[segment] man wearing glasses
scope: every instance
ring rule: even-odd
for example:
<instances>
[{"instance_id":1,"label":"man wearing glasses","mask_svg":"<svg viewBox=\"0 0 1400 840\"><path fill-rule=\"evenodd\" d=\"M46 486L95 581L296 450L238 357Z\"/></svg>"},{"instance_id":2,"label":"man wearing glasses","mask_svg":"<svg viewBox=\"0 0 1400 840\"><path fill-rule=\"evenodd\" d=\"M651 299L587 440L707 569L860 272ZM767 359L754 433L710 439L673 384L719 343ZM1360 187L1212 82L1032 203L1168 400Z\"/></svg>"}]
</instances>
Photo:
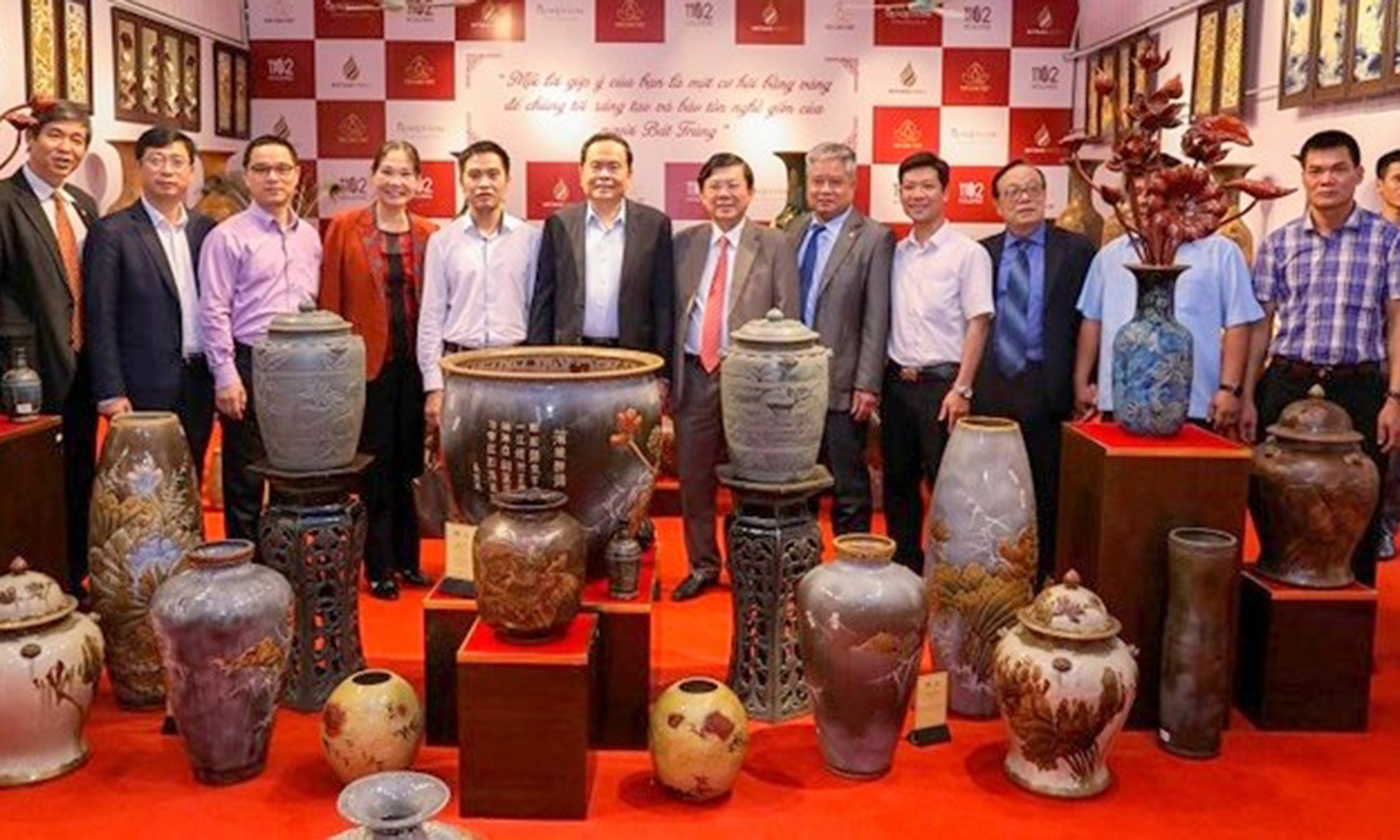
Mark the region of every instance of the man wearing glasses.
<instances>
[{"instance_id":1,"label":"man wearing glasses","mask_svg":"<svg viewBox=\"0 0 1400 840\"><path fill-rule=\"evenodd\" d=\"M135 149L142 194L131 206L97 221L89 236L84 255L85 313L94 395L99 413L110 418L136 409L176 412L190 446L197 475L202 475L204 457L212 428L214 393L199 326L197 259L205 238L215 225L209 217L186 210L184 202L192 178L196 147L189 137L176 129L162 126L149 129L138 138Z\"/></svg>"},{"instance_id":2,"label":"man wearing glasses","mask_svg":"<svg viewBox=\"0 0 1400 840\"><path fill-rule=\"evenodd\" d=\"M200 328L215 388L215 401L223 429L222 457L226 536L256 541L263 490L262 483L247 467L264 454L253 403L252 345L265 336L275 315L298 311L301 303L314 301L319 285L321 242L313 224L299 219L294 207L301 172L295 148L283 138L264 134L250 142L243 155L244 172L252 202L247 209L230 217L207 236L199 259L200 295Z\"/></svg>"}]
</instances>

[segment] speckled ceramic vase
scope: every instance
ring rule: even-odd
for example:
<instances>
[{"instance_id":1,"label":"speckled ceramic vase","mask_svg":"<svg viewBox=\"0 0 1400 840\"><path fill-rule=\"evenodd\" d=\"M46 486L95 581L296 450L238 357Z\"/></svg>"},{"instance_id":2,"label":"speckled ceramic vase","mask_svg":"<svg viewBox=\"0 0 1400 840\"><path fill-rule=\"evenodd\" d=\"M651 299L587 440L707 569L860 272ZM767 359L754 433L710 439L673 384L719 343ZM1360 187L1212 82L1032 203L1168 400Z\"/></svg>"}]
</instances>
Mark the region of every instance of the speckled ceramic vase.
<instances>
[{"instance_id":1,"label":"speckled ceramic vase","mask_svg":"<svg viewBox=\"0 0 1400 840\"><path fill-rule=\"evenodd\" d=\"M380 669L369 669L348 677L333 691L322 708L320 734L322 746L330 765L342 782L350 782L373 773L407 769L412 763L421 745L424 727L422 707L412 685L395 673Z\"/></svg>"},{"instance_id":2,"label":"speckled ceramic vase","mask_svg":"<svg viewBox=\"0 0 1400 840\"><path fill-rule=\"evenodd\" d=\"M726 685L708 677L689 677L674 683L657 698L650 714L649 747L656 778L662 785L683 798L698 801L713 799L728 793L743 763L748 743L748 718L742 703Z\"/></svg>"},{"instance_id":3,"label":"speckled ceramic vase","mask_svg":"<svg viewBox=\"0 0 1400 840\"><path fill-rule=\"evenodd\" d=\"M1187 328L1174 319L1174 295L1176 280L1188 267L1128 265L1137 282L1136 314L1116 335L1113 344L1112 387L1114 417L1127 433L1143 436L1168 437L1177 433L1187 420L1193 374L1192 337Z\"/></svg>"}]
</instances>

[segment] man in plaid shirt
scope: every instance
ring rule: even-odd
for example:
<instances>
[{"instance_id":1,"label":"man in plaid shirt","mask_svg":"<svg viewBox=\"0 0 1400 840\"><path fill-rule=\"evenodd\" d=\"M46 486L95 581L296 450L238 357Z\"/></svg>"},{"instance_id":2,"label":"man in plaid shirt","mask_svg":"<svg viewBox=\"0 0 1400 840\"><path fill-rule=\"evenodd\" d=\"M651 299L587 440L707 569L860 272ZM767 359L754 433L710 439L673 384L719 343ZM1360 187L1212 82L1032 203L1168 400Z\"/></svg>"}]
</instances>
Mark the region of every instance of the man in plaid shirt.
<instances>
[{"instance_id":1,"label":"man in plaid shirt","mask_svg":"<svg viewBox=\"0 0 1400 840\"><path fill-rule=\"evenodd\" d=\"M1381 455L1400 444L1400 286L1400 229L1355 203L1355 192L1365 175L1357 142L1347 133L1328 130L1310 136L1299 153L1308 212L1270 234L1259 251L1254 268L1255 293L1267 314L1252 336L1242 429L1248 438L1277 420L1284 407L1321 384L1328 399L1345 408L1363 438L1362 445L1384 475L1387 462ZM1375 515L1352 560L1359 581L1374 585L1379 516ZM1254 382L1268 347L1270 363L1258 381L1256 407ZM1279 330L1269 345L1276 316Z\"/></svg>"}]
</instances>

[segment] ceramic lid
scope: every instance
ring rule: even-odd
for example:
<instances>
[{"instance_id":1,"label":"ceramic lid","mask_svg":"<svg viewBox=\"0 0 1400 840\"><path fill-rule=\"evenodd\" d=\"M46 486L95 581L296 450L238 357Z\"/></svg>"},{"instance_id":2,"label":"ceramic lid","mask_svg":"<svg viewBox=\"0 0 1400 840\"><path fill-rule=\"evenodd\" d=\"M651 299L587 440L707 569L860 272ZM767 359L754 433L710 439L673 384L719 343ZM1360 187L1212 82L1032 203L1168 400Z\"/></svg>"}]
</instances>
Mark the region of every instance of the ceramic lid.
<instances>
[{"instance_id":1,"label":"ceramic lid","mask_svg":"<svg viewBox=\"0 0 1400 840\"><path fill-rule=\"evenodd\" d=\"M297 313L283 313L274 317L269 328L269 333L312 334L329 334L348 333L351 329L351 324L336 313L326 310L317 309L314 303L303 300Z\"/></svg>"},{"instance_id":2,"label":"ceramic lid","mask_svg":"<svg viewBox=\"0 0 1400 840\"><path fill-rule=\"evenodd\" d=\"M1355 431L1350 417L1342 407L1325 399L1325 392L1321 385L1314 385L1306 398L1291 403L1284 408L1277 422L1267 428L1267 433L1281 439L1315 443L1359 443L1363 436Z\"/></svg>"},{"instance_id":3,"label":"ceramic lid","mask_svg":"<svg viewBox=\"0 0 1400 840\"><path fill-rule=\"evenodd\" d=\"M1082 641L1109 639L1117 635L1122 625L1110 614L1098 595L1082 585L1078 573L1070 569L1059 584L1047 587L1037 596L1033 603L1020 609L1017 615L1019 620L1032 631L1051 637Z\"/></svg>"},{"instance_id":4,"label":"ceramic lid","mask_svg":"<svg viewBox=\"0 0 1400 840\"><path fill-rule=\"evenodd\" d=\"M0 631L22 629L55 622L75 611L78 603L76 598L64 593L53 578L41 572L30 570L24 558L16 557L10 564L9 573L0 577Z\"/></svg>"},{"instance_id":5,"label":"ceramic lid","mask_svg":"<svg viewBox=\"0 0 1400 840\"><path fill-rule=\"evenodd\" d=\"M820 338L819 334L800 321L786 318L780 309L774 308L768 311L764 318L749 321L731 335L731 339L754 344L777 344L786 345L814 343Z\"/></svg>"}]
</instances>

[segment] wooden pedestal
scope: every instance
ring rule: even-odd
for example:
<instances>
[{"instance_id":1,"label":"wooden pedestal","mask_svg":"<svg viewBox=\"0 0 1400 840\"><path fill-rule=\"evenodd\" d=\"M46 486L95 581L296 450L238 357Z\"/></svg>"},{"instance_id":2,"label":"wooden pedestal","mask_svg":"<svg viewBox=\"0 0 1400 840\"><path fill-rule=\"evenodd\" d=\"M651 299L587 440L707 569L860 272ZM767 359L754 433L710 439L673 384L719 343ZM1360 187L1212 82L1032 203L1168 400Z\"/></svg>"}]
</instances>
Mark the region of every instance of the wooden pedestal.
<instances>
[{"instance_id":1,"label":"wooden pedestal","mask_svg":"<svg viewBox=\"0 0 1400 840\"><path fill-rule=\"evenodd\" d=\"M475 622L478 614L475 600L442 594L440 579L424 599L426 726L426 742L432 746L457 745L457 653Z\"/></svg>"},{"instance_id":2,"label":"wooden pedestal","mask_svg":"<svg viewBox=\"0 0 1400 840\"><path fill-rule=\"evenodd\" d=\"M1189 424L1173 438L1155 439L1130 437L1114 423L1072 423L1063 426L1056 566L1057 576L1077 568L1085 584L1095 590L1122 624L1121 639L1139 648L1140 682L1128 725L1137 728L1156 727L1160 676L1161 639L1166 615L1168 534L1175 527L1192 526L1215 528L1241 537L1245 523L1251 450Z\"/></svg>"},{"instance_id":3,"label":"wooden pedestal","mask_svg":"<svg viewBox=\"0 0 1400 840\"><path fill-rule=\"evenodd\" d=\"M6 477L7 490L0 492L0 570L6 570L14 556L23 556L31 569L43 572L56 580L65 592L70 590L61 427L61 418L45 416L27 423L14 424L0 416L0 464Z\"/></svg>"},{"instance_id":4,"label":"wooden pedestal","mask_svg":"<svg viewBox=\"0 0 1400 840\"><path fill-rule=\"evenodd\" d=\"M1345 588L1326 590L1299 588L1270 579L1250 569L1241 576L1239 656L1236 674L1236 704L1258 728L1268 730L1363 731L1367 729L1377 604L1376 590L1355 583Z\"/></svg>"},{"instance_id":5,"label":"wooden pedestal","mask_svg":"<svg viewBox=\"0 0 1400 840\"><path fill-rule=\"evenodd\" d=\"M539 644L522 645L505 642L484 622L475 623L457 655L460 812L461 816L534 819L581 819L586 817L594 759L589 749L593 726L593 674L599 617L580 613L562 638Z\"/></svg>"}]
</instances>

